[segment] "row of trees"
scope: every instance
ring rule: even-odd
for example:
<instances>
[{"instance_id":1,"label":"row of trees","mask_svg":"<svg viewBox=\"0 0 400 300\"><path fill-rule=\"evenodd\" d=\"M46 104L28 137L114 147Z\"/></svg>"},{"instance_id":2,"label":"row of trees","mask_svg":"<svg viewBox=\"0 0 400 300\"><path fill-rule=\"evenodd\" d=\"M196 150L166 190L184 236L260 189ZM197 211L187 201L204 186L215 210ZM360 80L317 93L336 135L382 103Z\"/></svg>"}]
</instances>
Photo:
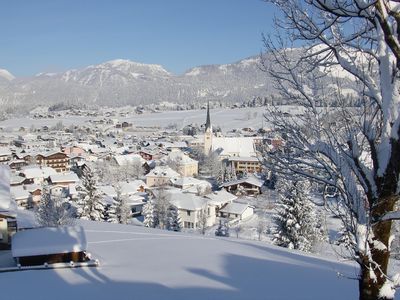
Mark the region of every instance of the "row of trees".
<instances>
[{"instance_id":1,"label":"row of trees","mask_svg":"<svg viewBox=\"0 0 400 300\"><path fill-rule=\"evenodd\" d=\"M113 199L111 203L105 204L102 196L97 187L97 177L90 168L85 167L82 172L81 180L82 184L77 188L79 195L75 201L71 201L62 195L52 195L48 187L44 187L41 200L35 212L38 223L43 226L60 226L73 224L76 218L95 221L103 221L115 223L129 224L132 214L131 209L127 202L128 199L122 195L120 187L115 187L117 194Z\"/></svg>"},{"instance_id":2,"label":"row of trees","mask_svg":"<svg viewBox=\"0 0 400 300\"><path fill-rule=\"evenodd\" d=\"M143 223L145 227L165 229L173 231L181 231L182 224L177 208L171 204L169 198L164 189L160 188L158 192L156 199L150 200L144 205L142 213L144 217Z\"/></svg>"}]
</instances>

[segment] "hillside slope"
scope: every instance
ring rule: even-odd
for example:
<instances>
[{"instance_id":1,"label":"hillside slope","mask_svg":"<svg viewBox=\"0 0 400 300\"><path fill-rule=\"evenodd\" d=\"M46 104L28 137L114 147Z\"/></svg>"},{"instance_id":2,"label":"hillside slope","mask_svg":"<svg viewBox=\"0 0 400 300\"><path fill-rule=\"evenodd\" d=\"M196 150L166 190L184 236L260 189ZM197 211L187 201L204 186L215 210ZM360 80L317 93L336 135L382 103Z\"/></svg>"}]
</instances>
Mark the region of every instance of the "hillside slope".
<instances>
[{"instance_id":1,"label":"hillside slope","mask_svg":"<svg viewBox=\"0 0 400 300\"><path fill-rule=\"evenodd\" d=\"M2 289L2 299L8 300L37 299L162 299L230 299L357 299L357 281L347 279L337 276L337 271L353 278L356 274L356 268L348 264L341 264L332 260L305 255L263 243L229 239L221 239L148 229L141 227L89 222L83 222L87 232L90 251L102 264L97 268L65 269L0 273L0 285Z\"/></svg>"}]
</instances>

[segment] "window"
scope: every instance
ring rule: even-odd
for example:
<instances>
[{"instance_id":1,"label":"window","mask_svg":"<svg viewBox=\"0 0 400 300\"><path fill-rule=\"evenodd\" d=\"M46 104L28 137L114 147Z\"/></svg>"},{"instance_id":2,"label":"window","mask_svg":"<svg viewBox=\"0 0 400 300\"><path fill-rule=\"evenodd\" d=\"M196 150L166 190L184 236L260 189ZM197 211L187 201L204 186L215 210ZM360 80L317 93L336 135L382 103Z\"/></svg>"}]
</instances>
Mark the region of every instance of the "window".
<instances>
[{"instance_id":1,"label":"window","mask_svg":"<svg viewBox=\"0 0 400 300\"><path fill-rule=\"evenodd\" d=\"M188 210L187 212L187 216L190 216L191 215L191 211Z\"/></svg>"}]
</instances>

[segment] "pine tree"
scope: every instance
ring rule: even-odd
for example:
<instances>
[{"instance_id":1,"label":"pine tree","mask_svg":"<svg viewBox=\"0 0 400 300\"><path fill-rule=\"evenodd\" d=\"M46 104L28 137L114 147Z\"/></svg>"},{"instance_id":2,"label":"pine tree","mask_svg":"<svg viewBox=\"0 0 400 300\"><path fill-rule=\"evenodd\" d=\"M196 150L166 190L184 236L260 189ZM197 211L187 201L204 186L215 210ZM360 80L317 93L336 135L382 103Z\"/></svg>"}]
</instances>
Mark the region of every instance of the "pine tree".
<instances>
[{"instance_id":1,"label":"pine tree","mask_svg":"<svg viewBox=\"0 0 400 300\"><path fill-rule=\"evenodd\" d=\"M318 234L317 223L314 206L309 197L309 184L304 181L282 181L278 187L279 197L279 202L277 206L277 213L274 217L275 222L277 227L274 236L273 241L276 245L289 248L290 249L296 249L307 252L311 251L314 244L318 239Z\"/></svg>"},{"instance_id":2,"label":"pine tree","mask_svg":"<svg viewBox=\"0 0 400 300\"><path fill-rule=\"evenodd\" d=\"M169 210L168 217L168 230L173 231L181 231L182 227L182 223L179 214L178 209L174 206L171 205Z\"/></svg>"},{"instance_id":3,"label":"pine tree","mask_svg":"<svg viewBox=\"0 0 400 300\"><path fill-rule=\"evenodd\" d=\"M144 215L144 219L143 223L145 227L155 228L155 223L154 206L152 200L149 200L143 207L142 214Z\"/></svg>"},{"instance_id":4,"label":"pine tree","mask_svg":"<svg viewBox=\"0 0 400 300\"><path fill-rule=\"evenodd\" d=\"M82 219L97 221L104 220L104 206L102 202L100 193L97 188L97 179L94 173L87 166L83 170L81 180L82 180L82 184L80 188L79 198L77 202L77 209L78 217Z\"/></svg>"}]
</instances>

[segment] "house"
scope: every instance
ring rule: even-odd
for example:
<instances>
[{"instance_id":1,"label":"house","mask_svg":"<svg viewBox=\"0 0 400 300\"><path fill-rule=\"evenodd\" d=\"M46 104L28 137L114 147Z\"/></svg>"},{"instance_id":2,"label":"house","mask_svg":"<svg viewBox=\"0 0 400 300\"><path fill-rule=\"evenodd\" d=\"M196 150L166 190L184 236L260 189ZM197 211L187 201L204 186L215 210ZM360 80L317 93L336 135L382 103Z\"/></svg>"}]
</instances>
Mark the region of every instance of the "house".
<instances>
[{"instance_id":1,"label":"house","mask_svg":"<svg viewBox=\"0 0 400 300\"><path fill-rule=\"evenodd\" d=\"M232 166L235 171L236 174L259 173L261 172L261 163L257 157L249 157L233 156L228 158L228 163Z\"/></svg>"},{"instance_id":2,"label":"house","mask_svg":"<svg viewBox=\"0 0 400 300\"><path fill-rule=\"evenodd\" d=\"M12 245L11 249L13 258L22 266L34 266L57 263L84 262L90 260L86 254L87 248L87 242L85 233L83 227L78 226L74 227L68 227L51 227L37 228L16 232L12 239Z\"/></svg>"},{"instance_id":3,"label":"house","mask_svg":"<svg viewBox=\"0 0 400 300\"><path fill-rule=\"evenodd\" d=\"M67 187L71 184L78 184L80 181L76 173L70 172L71 173L58 174L60 173L50 175L49 178L49 182L53 185L57 185Z\"/></svg>"},{"instance_id":4,"label":"house","mask_svg":"<svg viewBox=\"0 0 400 300\"><path fill-rule=\"evenodd\" d=\"M237 195L243 194L250 195L256 195L261 194L262 190L261 189L264 183L265 182L261 179L253 175L248 175L250 176L239 179L223 183L221 187L225 188L227 191Z\"/></svg>"},{"instance_id":5,"label":"house","mask_svg":"<svg viewBox=\"0 0 400 300\"><path fill-rule=\"evenodd\" d=\"M220 216L223 217L230 219L234 219L243 220L250 217L254 214L254 207L251 206L247 204L239 203L230 203L223 207L220 211Z\"/></svg>"},{"instance_id":6,"label":"house","mask_svg":"<svg viewBox=\"0 0 400 300\"><path fill-rule=\"evenodd\" d=\"M195 160L184 154L181 150L175 150L170 153L169 154L166 159L166 163L170 166L175 168L180 175L185 177L190 176L197 176L198 174L198 162Z\"/></svg>"},{"instance_id":7,"label":"house","mask_svg":"<svg viewBox=\"0 0 400 300\"><path fill-rule=\"evenodd\" d=\"M11 236L17 231L16 210L16 205L11 196L10 187L9 180L10 182L10 171L8 167L4 166L0 166L0 250L10 249L11 243Z\"/></svg>"},{"instance_id":8,"label":"house","mask_svg":"<svg viewBox=\"0 0 400 300\"><path fill-rule=\"evenodd\" d=\"M25 183L30 183L41 184L51 176L57 174L57 171L50 167L27 166L27 167L22 168L20 172L19 171L19 175L25 177Z\"/></svg>"},{"instance_id":9,"label":"house","mask_svg":"<svg viewBox=\"0 0 400 300\"><path fill-rule=\"evenodd\" d=\"M208 202L206 198L190 193L185 193L178 189L171 189L164 190L171 204L177 208L180 219L184 228L193 229L197 229L201 228L203 215L204 213L206 216L206 226L211 226L215 224L216 217L215 210L213 210L208 206ZM157 198L159 194L158 190L153 191Z\"/></svg>"},{"instance_id":10,"label":"house","mask_svg":"<svg viewBox=\"0 0 400 300\"><path fill-rule=\"evenodd\" d=\"M218 216L220 215L219 211L227 205L227 204L231 203L237 199L237 196L234 195L228 192L224 189L222 189L218 191L215 191L204 196L204 197L208 199L208 202L209 206L213 206L213 208L215 211L215 215Z\"/></svg>"},{"instance_id":11,"label":"house","mask_svg":"<svg viewBox=\"0 0 400 300\"><path fill-rule=\"evenodd\" d=\"M180 174L175 171L169 167L167 166L157 166L149 172L146 176L146 183L148 187L159 186L167 185L169 184L171 179L180 177Z\"/></svg>"},{"instance_id":12,"label":"house","mask_svg":"<svg viewBox=\"0 0 400 300\"><path fill-rule=\"evenodd\" d=\"M64 172L69 170L69 157L65 153L55 150L57 151L47 151L36 153L32 153L18 154L18 157L23 159L28 163L33 161L40 166L45 167L50 167L59 172Z\"/></svg>"},{"instance_id":13,"label":"house","mask_svg":"<svg viewBox=\"0 0 400 300\"><path fill-rule=\"evenodd\" d=\"M32 206L31 203L31 197L30 193L26 190L25 190L23 186L15 186L10 188L11 197L19 207L25 208L29 208Z\"/></svg>"}]
</instances>

